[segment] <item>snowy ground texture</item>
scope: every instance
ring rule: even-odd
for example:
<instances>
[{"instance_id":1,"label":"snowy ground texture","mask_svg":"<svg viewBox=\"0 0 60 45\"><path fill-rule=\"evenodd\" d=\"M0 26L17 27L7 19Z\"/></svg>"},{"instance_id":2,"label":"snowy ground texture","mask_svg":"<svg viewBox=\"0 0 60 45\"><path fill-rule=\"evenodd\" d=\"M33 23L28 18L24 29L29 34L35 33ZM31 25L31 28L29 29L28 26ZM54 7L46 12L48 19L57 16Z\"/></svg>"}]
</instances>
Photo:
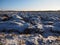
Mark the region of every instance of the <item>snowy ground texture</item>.
<instances>
[{"instance_id":1,"label":"snowy ground texture","mask_svg":"<svg viewBox=\"0 0 60 45\"><path fill-rule=\"evenodd\" d=\"M46 38L44 37L40 34L15 34L13 33L9 34L5 34L1 33L0 36L0 45L60 45L60 37L53 36L49 36Z\"/></svg>"},{"instance_id":2,"label":"snowy ground texture","mask_svg":"<svg viewBox=\"0 0 60 45\"><path fill-rule=\"evenodd\" d=\"M2 11L4 12L0 11L0 45L60 45L60 11L9 11L11 12L7 11Z\"/></svg>"}]
</instances>

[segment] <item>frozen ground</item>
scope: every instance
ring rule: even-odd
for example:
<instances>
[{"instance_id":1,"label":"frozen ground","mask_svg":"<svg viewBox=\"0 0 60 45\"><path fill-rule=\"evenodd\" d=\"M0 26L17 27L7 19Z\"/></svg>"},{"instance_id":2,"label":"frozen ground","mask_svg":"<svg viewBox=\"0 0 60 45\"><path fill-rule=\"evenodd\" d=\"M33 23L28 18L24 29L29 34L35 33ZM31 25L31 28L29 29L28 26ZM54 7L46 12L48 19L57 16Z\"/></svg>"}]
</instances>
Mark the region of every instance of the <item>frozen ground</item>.
<instances>
[{"instance_id":1,"label":"frozen ground","mask_svg":"<svg viewBox=\"0 0 60 45\"><path fill-rule=\"evenodd\" d=\"M0 33L0 45L2 43L4 45L60 45L60 37L53 36L49 36L46 38L44 37L40 34L16 34L12 33L8 34Z\"/></svg>"},{"instance_id":2,"label":"frozen ground","mask_svg":"<svg viewBox=\"0 0 60 45\"><path fill-rule=\"evenodd\" d=\"M60 12L30 12L26 11L28 12L0 12L0 44L3 45L1 44L6 45L60 45Z\"/></svg>"}]
</instances>

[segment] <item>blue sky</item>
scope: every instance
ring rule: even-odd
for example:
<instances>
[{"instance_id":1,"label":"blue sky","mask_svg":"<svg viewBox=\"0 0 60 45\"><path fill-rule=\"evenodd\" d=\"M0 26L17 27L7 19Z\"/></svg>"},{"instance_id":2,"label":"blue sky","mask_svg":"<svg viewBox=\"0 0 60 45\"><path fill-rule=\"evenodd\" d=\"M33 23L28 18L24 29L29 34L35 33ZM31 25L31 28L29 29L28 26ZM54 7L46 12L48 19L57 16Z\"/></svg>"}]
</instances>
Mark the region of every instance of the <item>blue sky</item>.
<instances>
[{"instance_id":1,"label":"blue sky","mask_svg":"<svg viewBox=\"0 0 60 45\"><path fill-rule=\"evenodd\" d=\"M0 0L0 10L60 10L60 0Z\"/></svg>"}]
</instances>

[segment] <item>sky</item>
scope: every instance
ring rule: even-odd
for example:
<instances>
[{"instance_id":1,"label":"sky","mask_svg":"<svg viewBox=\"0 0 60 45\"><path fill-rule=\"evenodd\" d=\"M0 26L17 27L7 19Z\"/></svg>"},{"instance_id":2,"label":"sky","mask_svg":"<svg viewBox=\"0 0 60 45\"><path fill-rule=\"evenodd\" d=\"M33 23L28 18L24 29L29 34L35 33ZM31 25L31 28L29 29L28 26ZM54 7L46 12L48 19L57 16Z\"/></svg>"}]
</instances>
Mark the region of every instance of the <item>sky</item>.
<instances>
[{"instance_id":1,"label":"sky","mask_svg":"<svg viewBox=\"0 0 60 45\"><path fill-rule=\"evenodd\" d=\"M27 10L25 11L29 10L27 11L32 10L60 10L60 0L0 0L0 10Z\"/></svg>"}]
</instances>

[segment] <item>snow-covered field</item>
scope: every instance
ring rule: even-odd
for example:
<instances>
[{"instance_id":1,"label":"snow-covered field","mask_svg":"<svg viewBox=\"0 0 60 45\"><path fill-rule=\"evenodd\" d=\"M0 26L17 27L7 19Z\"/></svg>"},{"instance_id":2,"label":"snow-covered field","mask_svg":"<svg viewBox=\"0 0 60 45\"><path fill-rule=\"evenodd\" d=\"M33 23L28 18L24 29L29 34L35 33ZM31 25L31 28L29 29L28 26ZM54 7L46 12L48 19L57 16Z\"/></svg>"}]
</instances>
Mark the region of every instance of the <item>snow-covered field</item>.
<instances>
[{"instance_id":1,"label":"snow-covered field","mask_svg":"<svg viewBox=\"0 0 60 45\"><path fill-rule=\"evenodd\" d=\"M42 11L38 12L40 11L22 11L18 12L20 11L12 12L13 11L9 12L8 11L6 12L1 12L0 10L0 44L3 43L3 45L60 45L59 41L60 43L60 12L58 11L52 11L48 12L50 11L44 11L46 12Z\"/></svg>"},{"instance_id":2,"label":"snow-covered field","mask_svg":"<svg viewBox=\"0 0 60 45\"><path fill-rule=\"evenodd\" d=\"M49 36L46 38L44 37L40 34L16 34L12 33L8 34L4 33L0 33L0 45L60 45L60 37L53 36Z\"/></svg>"}]
</instances>

